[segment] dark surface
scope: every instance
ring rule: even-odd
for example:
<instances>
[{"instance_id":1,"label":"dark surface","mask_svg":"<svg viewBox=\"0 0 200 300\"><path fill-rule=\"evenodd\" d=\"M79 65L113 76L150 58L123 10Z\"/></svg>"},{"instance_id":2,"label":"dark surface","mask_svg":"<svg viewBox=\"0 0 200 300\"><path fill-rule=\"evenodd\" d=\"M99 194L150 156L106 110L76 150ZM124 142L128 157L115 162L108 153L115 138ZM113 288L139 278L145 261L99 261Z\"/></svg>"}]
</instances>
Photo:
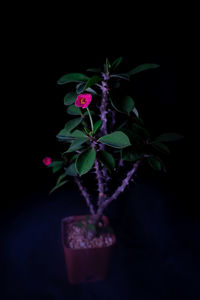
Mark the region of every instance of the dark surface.
<instances>
[{"instance_id":1,"label":"dark surface","mask_svg":"<svg viewBox=\"0 0 200 300\"><path fill-rule=\"evenodd\" d=\"M60 222L63 217L87 213L83 200L76 190L68 190L67 196L61 191L49 198L46 193L34 193L26 199L30 203L20 211L9 211L4 213L4 223L1 236L1 247L4 252L1 256L4 273L2 278L6 281L3 285L4 295L3 299L90 299L146 299L199 299L200 293L199 287L200 263L199 253L200 249L199 234L200 224L188 218L178 218L174 219L170 211L175 193L169 189L166 197L166 185L158 185L158 181L139 181L134 189L129 189L107 212L117 236L118 242L113 255L110 271L107 279L102 282L90 283L73 286L68 284L66 274L63 251L61 244Z\"/></svg>"},{"instance_id":2,"label":"dark surface","mask_svg":"<svg viewBox=\"0 0 200 300\"><path fill-rule=\"evenodd\" d=\"M7 124L3 126L2 148L8 156L2 156L2 162L6 164L1 201L1 274L1 299L116 299L159 299L199 299L200 265L200 246L199 237L200 227L198 203L199 199L199 96L199 91L195 94L194 87L198 85L199 76L194 76L199 58L199 52L191 37L197 36L188 21L181 25L176 14L175 21L178 26L173 26L171 15L167 15L163 28L160 21L155 19L155 28L150 29L150 22L144 22L145 17L136 11L129 17L124 13L124 23L120 6L120 15L112 22L107 20L116 12L102 14L105 18L99 20L99 32L96 28L97 20L88 19L90 29L95 28L96 35L85 29L84 22L75 22L77 16L71 11L67 13L76 18L61 26L59 17L57 33L50 29L42 14L41 23L33 13L34 21L28 14L24 23L26 30L17 29L18 19L12 27L14 37L8 35L10 42L6 63L7 75L3 74L8 83L7 94L2 101L8 104ZM123 72L142 63L157 63L161 65L160 69L141 74L133 80L130 89L138 109L145 121L155 135L162 132L175 131L185 136L184 141L170 145L172 154L167 160L168 174L166 178L155 176L147 172L146 180L139 182L134 190L131 189L106 211L117 235L118 243L114 253L109 276L105 282L75 286L70 286L67 281L60 235L60 222L63 217L87 212L83 200L73 187L62 190L49 199L48 192L57 181L42 166L41 162L44 156L56 157L57 149L55 136L67 121L62 97L71 89L56 86L57 79L67 72L85 72L85 68L98 66L108 57L112 60L121 55L125 57ZM138 14L140 19L134 27L133 20ZM64 8L63 23L67 19ZM153 20L154 16L148 11L149 18ZM159 17L163 20L163 14L158 13ZM78 28L72 27L76 23Z\"/></svg>"}]
</instances>

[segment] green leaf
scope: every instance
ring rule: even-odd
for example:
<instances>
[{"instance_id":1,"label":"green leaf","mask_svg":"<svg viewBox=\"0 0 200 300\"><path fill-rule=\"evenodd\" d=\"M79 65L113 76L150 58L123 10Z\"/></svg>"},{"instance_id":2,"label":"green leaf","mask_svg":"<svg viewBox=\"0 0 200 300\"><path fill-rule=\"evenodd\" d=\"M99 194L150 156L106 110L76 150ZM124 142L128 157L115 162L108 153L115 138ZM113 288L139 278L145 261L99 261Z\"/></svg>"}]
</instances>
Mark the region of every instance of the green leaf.
<instances>
[{"instance_id":1,"label":"green leaf","mask_svg":"<svg viewBox=\"0 0 200 300\"><path fill-rule=\"evenodd\" d=\"M120 99L110 99L113 107L119 112L124 113L129 113L134 109L135 105L134 100L129 96L125 96L124 98L119 100Z\"/></svg>"},{"instance_id":2,"label":"green leaf","mask_svg":"<svg viewBox=\"0 0 200 300\"><path fill-rule=\"evenodd\" d=\"M111 172L115 167L115 161L112 155L106 151L99 151L98 153L98 157L99 159L106 168Z\"/></svg>"},{"instance_id":3,"label":"green leaf","mask_svg":"<svg viewBox=\"0 0 200 300\"><path fill-rule=\"evenodd\" d=\"M111 67L111 65L107 57L106 60L106 72L109 72Z\"/></svg>"},{"instance_id":4,"label":"green leaf","mask_svg":"<svg viewBox=\"0 0 200 300\"><path fill-rule=\"evenodd\" d=\"M77 159L78 155L79 154L75 154L75 156L74 154L70 160L70 162L72 162Z\"/></svg>"},{"instance_id":5,"label":"green leaf","mask_svg":"<svg viewBox=\"0 0 200 300\"><path fill-rule=\"evenodd\" d=\"M75 226L81 228L83 227L83 223L80 221L76 223L75 222Z\"/></svg>"},{"instance_id":6,"label":"green leaf","mask_svg":"<svg viewBox=\"0 0 200 300\"><path fill-rule=\"evenodd\" d=\"M84 92L86 84L85 82L83 83L79 83L76 87L76 93L78 94L82 94L80 93ZM88 88L85 90L93 95L97 95L97 93L94 89L90 88Z\"/></svg>"},{"instance_id":7,"label":"green leaf","mask_svg":"<svg viewBox=\"0 0 200 300\"><path fill-rule=\"evenodd\" d=\"M69 107L68 105L67 112L68 114L73 115L81 115L81 109L78 107L74 105L70 105Z\"/></svg>"},{"instance_id":8,"label":"green leaf","mask_svg":"<svg viewBox=\"0 0 200 300\"><path fill-rule=\"evenodd\" d=\"M109 77L114 78L120 79L127 80L131 79L129 78L129 74L114 74Z\"/></svg>"},{"instance_id":9,"label":"green leaf","mask_svg":"<svg viewBox=\"0 0 200 300\"><path fill-rule=\"evenodd\" d=\"M123 59L123 57L120 57L118 58L114 61L112 65L112 69L115 70L121 63Z\"/></svg>"},{"instance_id":10,"label":"green leaf","mask_svg":"<svg viewBox=\"0 0 200 300\"><path fill-rule=\"evenodd\" d=\"M58 184L51 190L49 194L51 194L56 190L61 187L68 182L68 180L64 180L66 181L63 181Z\"/></svg>"},{"instance_id":11,"label":"green leaf","mask_svg":"<svg viewBox=\"0 0 200 300\"><path fill-rule=\"evenodd\" d=\"M65 153L68 153L73 152L80 149L82 145L83 144L88 141L88 138L79 138L81 139L76 139L76 140L72 142L71 146L69 148Z\"/></svg>"},{"instance_id":12,"label":"green leaf","mask_svg":"<svg viewBox=\"0 0 200 300\"><path fill-rule=\"evenodd\" d=\"M128 147L124 149L123 148L121 154L121 158L126 161L130 161L134 162L138 160L143 158L144 156L144 154L142 153L138 153L135 151L134 150L132 147Z\"/></svg>"},{"instance_id":13,"label":"green leaf","mask_svg":"<svg viewBox=\"0 0 200 300\"><path fill-rule=\"evenodd\" d=\"M94 134L99 130L102 125L102 120L98 120L94 125Z\"/></svg>"},{"instance_id":14,"label":"green leaf","mask_svg":"<svg viewBox=\"0 0 200 300\"><path fill-rule=\"evenodd\" d=\"M102 79L100 76L96 76L96 75L92 77L87 81L87 82L84 88L84 90L86 90L93 85L103 80Z\"/></svg>"},{"instance_id":15,"label":"green leaf","mask_svg":"<svg viewBox=\"0 0 200 300\"><path fill-rule=\"evenodd\" d=\"M150 136L150 134L147 129L134 122L131 127L132 132L133 136L138 136L138 135L144 138L149 138Z\"/></svg>"},{"instance_id":16,"label":"green leaf","mask_svg":"<svg viewBox=\"0 0 200 300\"><path fill-rule=\"evenodd\" d=\"M86 150L80 154L79 155L77 158L76 163L76 169L79 175L81 176L85 174L93 167L96 157L96 153L94 149L92 148L87 150Z\"/></svg>"},{"instance_id":17,"label":"green leaf","mask_svg":"<svg viewBox=\"0 0 200 300\"><path fill-rule=\"evenodd\" d=\"M59 171L61 169L62 169L64 162L62 161L54 161L48 166L52 168L52 172L55 173Z\"/></svg>"},{"instance_id":18,"label":"green leaf","mask_svg":"<svg viewBox=\"0 0 200 300\"><path fill-rule=\"evenodd\" d=\"M76 87L76 92L77 94L81 94L84 90L86 83L84 82L79 83Z\"/></svg>"},{"instance_id":19,"label":"green leaf","mask_svg":"<svg viewBox=\"0 0 200 300\"><path fill-rule=\"evenodd\" d=\"M63 141L72 141L79 138L87 138L87 137L83 132L79 130L75 130L72 132L67 131L65 128L63 129L58 133L57 138Z\"/></svg>"},{"instance_id":20,"label":"green leaf","mask_svg":"<svg viewBox=\"0 0 200 300\"><path fill-rule=\"evenodd\" d=\"M101 143L114 148L119 148L121 149L126 147L130 145L131 145L130 141L127 135L121 131L117 131L110 134L104 136L99 139L98 141L101 142Z\"/></svg>"},{"instance_id":21,"label":"green leaf","mask_svg":"<svg viewBox=\"0 0 200 300\"><path fill-rule=\"evenodd\" d=\"M91 217L87 216L85 218L86 223L88 223L88 222L90 218Z\"/></svg>"},{"instance_id":22,"label":"green leaf","mask_svg":"<svg viewBox=\"0 0 200 300\"><path fill-rule=\"evenodd\" d=\"M88 223L86 226L87 231L96 231L95 225L93 224Z\"/></svg>"},{"instance_id":23,"label":"green leaf","mask_svg":"<svg viewBox=\"0 0 200 300\"><path fill-rule=\"evenodd\" d=\"M68 174L64 173L63 174L59 176L57 181L56 185L60 184L62 181L67 175Z\"/></svg>"},{"instance_id":24,"label":"green leaf","mask_svg":"<svg viewBox=\"0 0 200 300\"><path fill-rule=\"evenodd\" d=\"M165 154L169 154L170 152L169 148L164 144L160 142L152 142L152 144L151 144L153 148Z\"/></svg>"},{"instance_id":25,"label":"green leaf","mask_svg":"<svg viewBox=\"0 0 200 300\"><path fill-rule=\"evenodd\" d=\"M148 163L153 169L157 171L161 171L162 169L162 164L160 160L161 159L159 159L154 156L151 156L147 158Z\"/></svg>"},{"instance_id":26,"label":"green leaf","mask_svg":"<svg viewBox=\"0 0 200 300\"><path fill-rule=\"evenodd\" d=\"M64 105L68 106L69 105L73 104L75 101L77 97L77 94L73 92L70 92L69 94L68 92L64 98Z\"/></svg>"},{"instance_id":27,"label":"green leaf","mask_svg":"<svg viewBox=\"0 0 200 300\"><path fill-rule=\"evenodd\" d=\"M69 132L75 128L81 123L82 119L83 118L77 118L73 119L69 121L65 124L65 128L66 130L67 131Z\"/></svg>"},{"instance_id":28,"label":"green leaf","mask_svg":"<svg viewBox=\"0 0 200 300\"><path fill-rule=\"evenodd\" d=\"M167 142L179 140L184 138L185 137L181 135L176 133L166 133L164 134L163 134L159 136L154 140L157 142Z\"/></svg>"},{"instance_id":29,"label":"green leaf","mask_svg":"<svg viewBox=\"0 0 200 300\"><path fill-rule=\"evenodd\" d=\"M100 73L101 72L101 68L90 68L85 71L96 73Z\"/></svg>"},{"instance_id":30,"label":"green leaf","mask_svg":"<svg viewBox=\"0 0 200 300\"><path fill-rule=\"evenodd\" d=\"M86 81L90 78L89 77L81 73L71 73L67 74L63 76L59 79L57 83L61 85L64 84L70 83L73 82L77 82Z\"/></svg>"},{"instance_id":31,"label":"green leaf","mask_svg":"<svg viewBox=\"0 0 200 300\"><path fill-rule=\"evenodd\" d=\"M127 73L127 74L131 76L132 75L134 75L138 73L146 70L153 69L160 67L158 64L142 64L138 66Z\"/></svg>"},{"instance_id":32,"label":"green leaf","mask_svg":"<svg viewBox=\"0 0 200 300\"><path fill-rule=\"evenodd\" d=\"M66 168L65 169L66 174L70 176L77 176L77 171L75 166L75 162L71 164L71 165Z\"/></svg>"}]
</instances>

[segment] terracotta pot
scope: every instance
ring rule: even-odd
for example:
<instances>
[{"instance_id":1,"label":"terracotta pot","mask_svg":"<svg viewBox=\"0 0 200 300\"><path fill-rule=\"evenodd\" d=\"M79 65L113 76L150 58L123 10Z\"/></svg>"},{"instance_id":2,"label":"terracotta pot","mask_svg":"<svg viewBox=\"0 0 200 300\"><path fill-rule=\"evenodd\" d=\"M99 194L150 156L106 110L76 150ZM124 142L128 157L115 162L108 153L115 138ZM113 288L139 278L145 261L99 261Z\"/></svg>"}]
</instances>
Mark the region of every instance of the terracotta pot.
<instances>
[{"instance_id":1,"label":"terracotta pot","mask_svg":"<svg viewBox=\"0 0 200 300\"><path fill-rule=\"evenodd\" d=\"M73 217L68 217L62 220L62 243L64 250L65 259L67 270L68 279L71 284L77 284L83 282L91 282L105 279L107 274L110 259L110 255L113 247L115 245L116 239L114 234L111 235L114 237L114 244L110 246L99 248L80 249L76 249L68 248L66 243L67 239L67 227L69 223L73 222L77 222L83 220L87 216L71 216ZM106 226L109 222L106 216L103 216L103 221Z\"/></svg>"}]
</instances>

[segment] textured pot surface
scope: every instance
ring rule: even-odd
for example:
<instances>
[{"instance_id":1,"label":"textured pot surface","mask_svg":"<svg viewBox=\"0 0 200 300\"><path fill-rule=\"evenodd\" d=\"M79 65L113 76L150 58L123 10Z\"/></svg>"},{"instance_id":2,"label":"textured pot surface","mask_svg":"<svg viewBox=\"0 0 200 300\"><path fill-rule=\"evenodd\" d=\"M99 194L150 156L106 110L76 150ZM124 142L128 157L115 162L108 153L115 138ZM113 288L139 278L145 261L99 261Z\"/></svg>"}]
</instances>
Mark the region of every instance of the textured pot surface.
<instances>
[{"instance_id":1,"label":"textured pot surface","mask_svg":"<svg viewBox=\"0 0 200 300\"><path fill-rule=\"evenodd\" d=\"M67 269L67 273L69 282L73 284L77 284L83 282L89 282L101 280L105 279L108 270L111 251L115 243L111 246L99 248L79 249L74 249L67 247L67 228L69 223L73 222L77 222L85 219L86 216L71 216L73 217L68 217L62 220L61 228L62 230L62 243L64 250L65 260ZM107 217L103 216L103 221L105 225L109 224ZM115 235L113 234L114 241L116 241Z\"/></svg>"}]
</instances>

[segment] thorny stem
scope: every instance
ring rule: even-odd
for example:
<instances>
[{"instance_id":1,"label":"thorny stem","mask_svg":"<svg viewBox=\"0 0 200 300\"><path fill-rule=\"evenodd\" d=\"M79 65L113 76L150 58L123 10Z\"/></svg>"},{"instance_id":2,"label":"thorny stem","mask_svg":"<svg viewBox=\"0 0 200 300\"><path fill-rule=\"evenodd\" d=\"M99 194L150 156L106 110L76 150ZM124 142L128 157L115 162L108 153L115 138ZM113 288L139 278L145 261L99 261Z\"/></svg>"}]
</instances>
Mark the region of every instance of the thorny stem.
<instances>
[{"instance_id":1,"label":"thorny stem","mask_svg":"<svg viewBox=\"0 0 200 300\"><path fill-rule=\"evenodd\" d=\"M104 183L102 177L102 175L100 169L99 163L97 159L95 160L95 164L94 166L97 180L98 184L98 193L99 191L98 198L98 207L104 198L105 197L104 192Z\"/></svg>"},{"instance_id":2,"label":"thorny stem","mask_svg":"<svg viewBox=\"0 0 200 300\"><path fill-rule=\"evenodd\" d=\"M125 178L122 182L122 183L115 191L112 196L108 198L102 203L98 209L96 214L93 219L93 223L96 224L98 223L103 214L104 209L114 200L123 192L128 185L133 175L134 175L138 168L141 162L141 160L139 160L135 162L132 169L127 174Z\"/></svg>"},{"instance_id":3,"label":"thorny stem","mask_svg":"<svg viewBox=\"0 0 200 300\"><path fill-rule=\"evenodd\" d=\"M79 188L79 189L81 192L86 201L87 205L89 208L91 214L94 215L95 215L94 207L93 206L90 200L90 197L86 189L81 183L80 179L78 177L74 177L75 181Z\"/></svg>"},{"instance_id":4,"label":"thorny stem","mask_svg":"<svg viewBox=\"0 0 200 300\"><path fill-rule=\"evenodd\" d=\"M108 81L110 77L109 73L102 73L102 75L104 79L102 82L101 86L102 94L102 99L100 109L100 116L102 121L101 132L104 135L108 134L107 133L107 119L106 114L107 116L107 110L108 94L109 90L107 82Z\"/></svg>"}]
</instances>

